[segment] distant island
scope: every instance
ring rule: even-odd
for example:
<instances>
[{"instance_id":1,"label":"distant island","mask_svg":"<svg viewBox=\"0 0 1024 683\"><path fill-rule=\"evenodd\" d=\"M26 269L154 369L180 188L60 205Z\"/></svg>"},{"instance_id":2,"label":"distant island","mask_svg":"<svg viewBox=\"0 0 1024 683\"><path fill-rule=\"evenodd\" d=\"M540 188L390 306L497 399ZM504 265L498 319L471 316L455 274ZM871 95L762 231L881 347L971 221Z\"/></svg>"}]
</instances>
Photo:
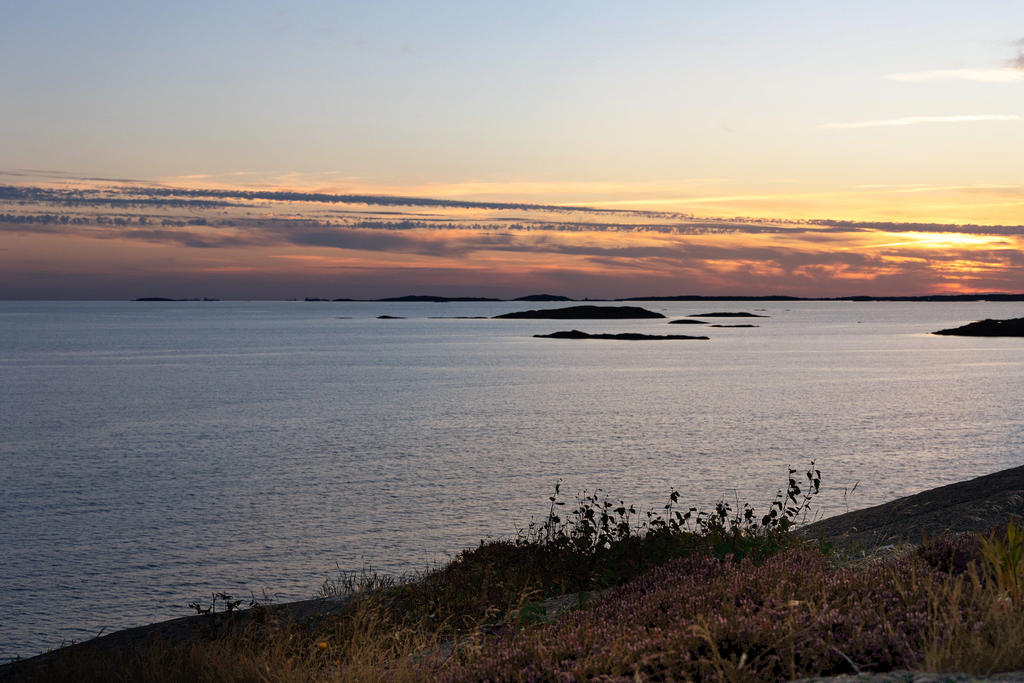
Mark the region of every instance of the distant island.
<instances>
[{"instance_id":1,"label":"distant island","mask_svg":"<svg viewBox=\"0 0 1024 683\"><path fill-rule=\"evenodd\" d=\"M895 296L872 296L862 295L835 297L801 297L781 295L688 295L633 297L614 299L618 301L734 301L755 302L826 301L876 302L981 302L985 301L1000 302L1015 302L1024 301L1024 293L975 293L971 294L942 294Z\"/></svg>"},{"instance_id":2,"label":"distant island","mask_svg":"<svg viewBox=\"0 0 1024 683\"><path fill-rule=\"evenodd\" d=\"M573 301L569 297L547 294L535 294L516 298L514 301L546 302L565 301Z\"/></svg>"},{"instance_id":3,"label":"distant island","mask_svg":"<svg viewBox=\"0 0 1024 683\"><path fill-rule=\"evenodd\" d=\"M433 303L456 302L498 302L502 301L501 299L480 297L447 297L428 295L406 295L406 296L386 298L375 300L379 302L411 302L415 303L420 302Z\"/></svg>"},{"instance_id":4,"label":"distant island","mask_svg":"<svg viewBox=\"0 0 1024 683\"><path fill-rule=\"evenodd\" d=\"M638 307L628 306L603 306L583 305L554 309L541 309L513 312L494 316L495 319L611 319L666 318L663 314Z\"/></svg>"},{"instance_id":5,"label":"distant island","mask_svg":"<svg viewBox=\"0 0 1024 683\"><path fill-rule=\"evenodd\" d=\"M179 299L160 297L141 297L132 300L136 302L197 302L201 301L206 302L210 302L221 301L217 298L183 298Z\"/></svg>"},{"instance_id":6,"label":"distant island","mask_svg":"<svg viewBox=\"0 0 1024 683\"><path fill-rule=\"evenodd\" d=\"M540 334L532 335L536 338L567 339L579 340L584 339L619 340L632 341L655 340L709 340L709 337L703 336L675 335L655 335L636 333L588 333L577 330L561 331L548 334Z\"/></svg>"},{"instance_id":7,"label":"distant island","mask_svg":"<svg viewBox=\"0 0 1024 683\"><path fill-rule=\"evenodd\" d=\"M496 298L478 297L450 297L431 295L404 295L406 296L384 298L375 300L379 302L429 302L436 303L459 302L498 302L506 300ZM513 299L510 301L536 301L541 302L564 301L571 301L571 299L565 296L546 294L534 294Z\"/></svg>"},{"instance_id":8,"label":"distant island","mask_svg":"<svg viewBox=\"0 0 1024 683\"><path fill-rule=\"evenodd\" d=\"M474 297L450 297L426 295L411 295L378 299L369 299L363 301L388 302L414 302L418 301L447 302L550 301L604 301L627 302L645 301L658 302L676 301L711 302L717 301L760 302L836 301L867 302L1024 302L1024 293L976 293L972 294L942 294L899 296L878 296L802 297L782 295L686 295L627 297L606 299L600 298L577 298L548 294L535 294L509 299ZM336 301L357 301L353 299L332 299ZM309 299L327 301L331 299Z\"/></svg>"},{"instance_id":9,"label":"distant island","mask_svg":"<svg viewBox=\"0 0 1024 683\"><path fill-rule=\"evenodd\" d=\"M532 301L537 302L599 301L630 302L641 301L662 302L675 301L712 302L716 301L761 302L835 301L868 302L1024 302L1024 293L933 294L929 295L889 296L802 297L783 295L689 295L625 297L617 298L577 298L543 293L510 298L471 296L409 295L368 299L305 296L305 302L367 302L434 303ZM189 298L139 297L132 301L218 301L218 298ZM283 300L294 301L298 299L289 298Z\"/></svg>"},{"instance_id":10,"label":"distant island","mask_svg":"<svg viewBox=\"0 0 1024 683\"><path fill-rule=\"evenodd\" d=\"M1004 320L988 319L977 321L955 328L946 329L932 332L936 335L965 336L998 337L1006 336L1015 337L1024 337L1024 317Z\"/></svg>"},{"instance_id":11,"label":"distant island","mask_svg":"<svg viewBox=\"0 0 1024 683\"><path fill-rule=\"evenodd\" d=\"M705 325L708 323L706 321L702 320L687 318L681 318L683 319L670 320L667 324L696 324Z\"/></svg>"},{"instance_id":12,"label":"distant island","mask_svg":"<svg viewBox=\"0 0 1024 683\"><path fill-rule=\"evenodd\" d=\"M719 317L742 317L746 318L757 317L770 317L765 315L756 314L748 312L709 312L711 313L696 314L687 317L694 318Z\"/></svg>"}]
</instances>

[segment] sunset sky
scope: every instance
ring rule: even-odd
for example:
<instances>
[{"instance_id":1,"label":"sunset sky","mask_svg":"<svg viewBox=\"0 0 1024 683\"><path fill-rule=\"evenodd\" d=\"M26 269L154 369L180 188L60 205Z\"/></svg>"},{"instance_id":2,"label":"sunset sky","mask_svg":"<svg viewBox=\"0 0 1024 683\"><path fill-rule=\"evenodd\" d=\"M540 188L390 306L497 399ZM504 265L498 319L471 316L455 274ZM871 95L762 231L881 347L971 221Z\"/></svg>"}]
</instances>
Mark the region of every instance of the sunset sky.
<instances>
[{"instance_id":1,"label":"sunset sky","mask_svg":"<svg viewBox=\"0 0 1024 683\"><path fill-rule=\"evenodd\" d=\"M0 298L265 297L324 296L366 298L414 293L512 296L547 290L578 297L696 294L884 295L1024 290L1024 3L1010 0L903 2L359 2L11 2L0 9L0 185L37 191L0 193ZM314 192L348 199L220 197L161 203L146 188ZM487 203L483 206L355 201L350 195L396 196ZM48 192L71 188L93 194L71 206ZM601 211L561 211L566 205Z\"/></svg>"}]
</instances>

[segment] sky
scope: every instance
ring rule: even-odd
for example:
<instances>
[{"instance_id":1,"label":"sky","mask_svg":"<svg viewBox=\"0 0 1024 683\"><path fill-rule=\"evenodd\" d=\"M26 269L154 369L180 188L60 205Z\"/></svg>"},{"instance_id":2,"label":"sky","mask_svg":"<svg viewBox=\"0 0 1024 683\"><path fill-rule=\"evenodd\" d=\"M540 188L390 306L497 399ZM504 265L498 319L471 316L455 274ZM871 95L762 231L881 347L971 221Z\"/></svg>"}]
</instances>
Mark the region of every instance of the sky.
<instances>
[{"instance_id":1,"label":"sky","mask_svg":"<svg viewBox=\"0 0 1024 683\"><path fill-rule=\"evenodd\" d=\"M230 206L232 240L194 236L220 220L192 202L208 226L181 225L167 204L125 210L134 224L117 226L114 204L80 203L70 210L79 223L46 223L41 217L66 213L49 195L0 203L0 298L124 298L144 295L250 297L328 296L357 298L415 293L515 296L552 288L577 297L694 294L882 295L1024 290L1024 3L1015 0L902 2L443 2L60 2L7 0L0 11L0 186L74 189L127 199L141 188L227 189L408 197L598 209L568 217L553 209L403 206L402 241L377 213L395 203L273 201L273 234L244 218L260 201L235 196ZM335 238L294 239L294 222L314 218ZM694 218L716 222L714 231L695 233ZM167 227L159 237L138 224Z\"/></svg>"}]
</instances>

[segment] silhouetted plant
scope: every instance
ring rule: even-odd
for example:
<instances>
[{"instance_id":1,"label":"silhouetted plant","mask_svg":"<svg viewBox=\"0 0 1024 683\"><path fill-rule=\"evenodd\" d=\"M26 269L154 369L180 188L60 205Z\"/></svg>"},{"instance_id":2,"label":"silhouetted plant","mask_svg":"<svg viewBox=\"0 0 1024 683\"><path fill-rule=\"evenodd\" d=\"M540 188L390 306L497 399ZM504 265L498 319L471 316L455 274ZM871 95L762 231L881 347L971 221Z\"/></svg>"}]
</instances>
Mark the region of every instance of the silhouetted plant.
<instances>
[{"instance_id":1,"label":"silhouetted plant","mask_svg":"<svg viewBox=\"0 0 1024 683\"><path fill-rule=\"evenodd\" d=\"M203 606L200 602L195 601L188 604L189 607L196 610L197 614L202 615L217 614L217 603L219 599L222 604L222 613L230 614L236 611L243 602L239 599L235 599L229 594L221 592L217 592L212 594L209 606Z\"/></svg>"},{"instance_id":2,"label":"silhouetted plant","mask_svg":"<svg viewBox=\"0 0 1024 683\"><path fill-rule=\"evenodd\" d=\"M373 592L390 589L396 586L397 582L393 576L378 573L369 568L363 568L359 570L342 570L339 565L336 578L329 577L324 579L315 597L328 598L353 596L363 593Z\"/></svg>"},{"instance_id":3,"label":"silhouetted plant","mask_svg":"<svg viewBox=\"0 0 1024 683\"><path fill-rule=\"evenodd\" d=\"M201 625L200 630L208 637L215 638L223 634L226 628L234 624L234 618L243 600L233 598L230 594L220 592L212 593L210 605L204 606L198 601L191 602L187 605L196 611L197 615L204 615L210 617ZM221 603L221 612L217 611L218 599Z\"/></svg>"},{"instance_id":4,"label":"silhouetted plant","mask_svg":"<svg viewBox=\"0 0 1024 683\"><path fill-rule=\"evenodd\" d=\"M820 492L821 474L812 461L805 474L807 481L802 487L795 476L797 471L789 467L787 488L778 492L767 513L759 517L750 503L734 508L726 501L719 501L711 513L691 506L684 512L678 509L680 493L673 488L661 512L650 510L642 512L621 500L608 499L600 489L577 494L574 506L565 510L567 503L561 497L561 480L556 483L547 518L540 524L532 524L520 532L520 544L534 544L567 551L591 561L592 565L607 565L610 559L618 569L629 564L626 557L637 554L640 567L650 566L699 549L721 557L732 554L737 560L749 555L761 560L779 549L789 529L809 510L813 496ZM604 571L605 580L614 578Z\"/></svg>"}]
</instances>

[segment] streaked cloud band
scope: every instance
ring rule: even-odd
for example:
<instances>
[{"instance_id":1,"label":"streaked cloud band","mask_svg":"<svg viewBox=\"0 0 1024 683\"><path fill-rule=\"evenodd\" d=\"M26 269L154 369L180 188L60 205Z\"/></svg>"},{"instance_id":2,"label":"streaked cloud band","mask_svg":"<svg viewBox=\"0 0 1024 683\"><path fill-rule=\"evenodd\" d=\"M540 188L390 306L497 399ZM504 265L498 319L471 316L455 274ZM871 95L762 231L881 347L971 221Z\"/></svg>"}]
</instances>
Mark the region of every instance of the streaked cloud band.
<instances>
[{"instance_id":1,"label":"streaked cloud band","mask_svg":"<svg viewBox=\"0 0 1024 683\"><path fill-rule=\"evenodd\" d=\"M922 116L911 116L880 120L871 120L851 122L840 122L820 124L819 128L830 129L851 129L893 126L904 126L933 123L955 123L1003 121L1017 121L1022 120L1022 116L1010 114L978 114L974 115Z\"/></svg>"},{"instance_id":2,"label":"streaked cloud band","mask_svg":"<svg viewBox=\"0 0 1024 683\"><path fill-rule=\"evenodd\" d=\"M1005 67L1001 68L984 68L946 69L887 74L885 78L890 80L906 82L924 82L957 80L990 83L1005 83L1024 82L1024 70L1012 67Z\"/></svg>"}]
</instances>

